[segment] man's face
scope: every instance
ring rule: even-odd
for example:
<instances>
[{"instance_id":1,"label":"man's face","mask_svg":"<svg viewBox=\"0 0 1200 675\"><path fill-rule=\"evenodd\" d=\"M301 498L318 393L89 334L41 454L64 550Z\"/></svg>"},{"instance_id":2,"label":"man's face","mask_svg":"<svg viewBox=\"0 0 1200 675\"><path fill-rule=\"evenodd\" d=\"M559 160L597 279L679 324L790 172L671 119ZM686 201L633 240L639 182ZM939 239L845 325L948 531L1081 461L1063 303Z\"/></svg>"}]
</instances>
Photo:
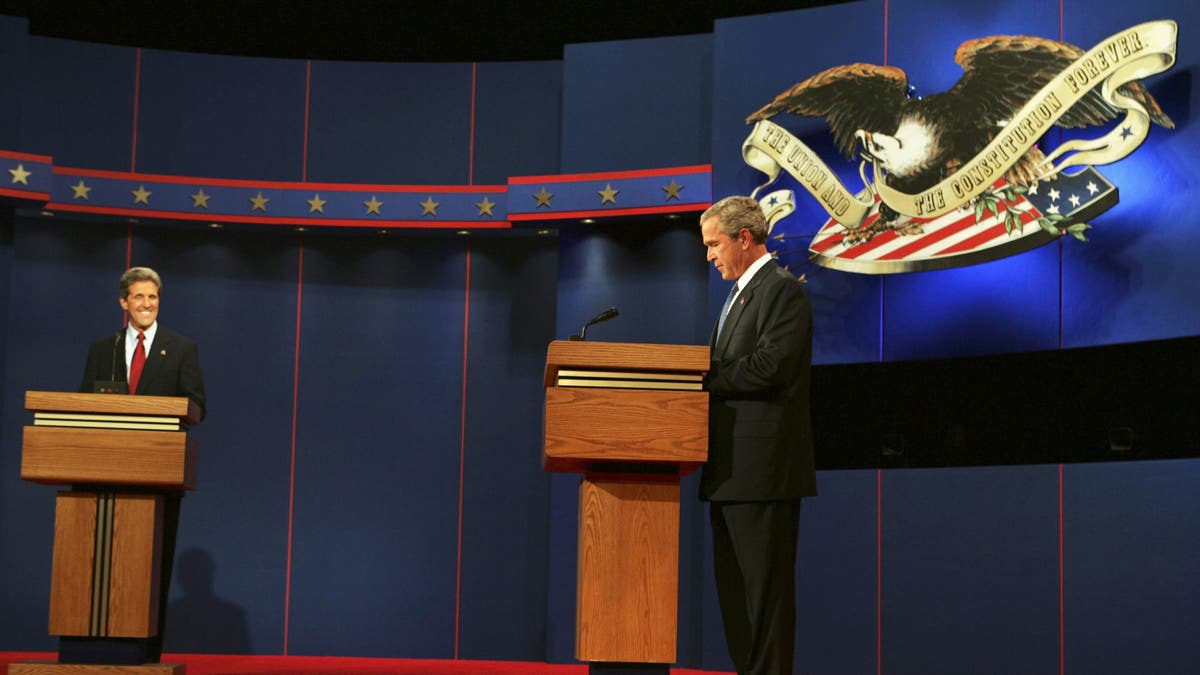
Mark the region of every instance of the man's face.
<instances>
[{"instance_id":1,"label":"man's face","mask_svg":"<svg viewBox=\"0 0 1200 675\"><path fill-rule=\"evenodd\" d=\"M154 324L158 311L159 301L158 286L152 281L146 280L132 283L129 287L126 297L119 299L121 307L126 312L130 322L137 330L144 331Z\"/></svg>"},{"instance_id":2,"label":"man's face","mask_svg":"<svg viewBox=\"0 0 1200 675\"><path fill-rule=\"evenodd\" d=\"M726 281L736 281L754 261L749 260L750 231L743 229L739 231L737 237L733 238L721 231L718 218L711 217L701 223L702 238L707 250L706 260L711 261Z\"/></svg>"}]
</instances>

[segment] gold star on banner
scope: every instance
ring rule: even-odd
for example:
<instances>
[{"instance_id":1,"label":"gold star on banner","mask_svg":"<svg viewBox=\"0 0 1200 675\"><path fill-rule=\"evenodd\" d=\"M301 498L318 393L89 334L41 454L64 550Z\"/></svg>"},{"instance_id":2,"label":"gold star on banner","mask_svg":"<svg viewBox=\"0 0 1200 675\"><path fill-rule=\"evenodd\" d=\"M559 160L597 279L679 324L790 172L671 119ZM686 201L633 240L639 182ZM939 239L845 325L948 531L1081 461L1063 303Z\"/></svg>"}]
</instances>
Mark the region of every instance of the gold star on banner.
<instances>
[{"instance_id":1,"label":"gold star on banner","mask_svg":"<svg viewBox=\"0 0 1200 675\"><path fill-rule=\"evenodd\" d=\"M324 214L324 206L328 201L320 198L319 193L314 193L314 198L305 201L310 205L310 213L319 213Z\"/></svg>"},{"instance_id":2,"label":"gold star on banner","mask_svg":"<svg viewBox=\"0 0 1200 675\"><path fill-rule=\"evenodd\" d=\"M481 216L485 215L489 216L493 216L493 207L497 204L490 201L486 195L483 201L475 204L479 211L477 215Z\"/></svg>"},{"instance_id":3,"label":"gold star on banner","mask_svg":"<svg viewBox=\"0 0 1200 675\"><path fill-rule=\"evenodd\" d=\"M197 193L190 196L193 201L193 208L209 208L208 201L212 195L205 194L202 187L200 188Z\"/></svg>"},{"instance_id":4,"label":"gold star on banner","mask_svg":"<svg viewBox=\"0 0 1200 675\"><path fill-rule=\"evenodd\" d=\"M366 208L366 215L369 215L373 213L376 215L381 215L380 207L383 205L383 202L378 201L375 195L372 195L371 200L363 203Z\"/></svg>"},{"instance_id":5,"label":"gold star on banner","mask_svg":"<svg viewBox=\"0 0 1200 675\"><path fill-rule=\"evenodd\" d=\"M252 204L251 211L262 210L260 211L267 212L267 203L271 200L268 198L264 198L260 190L257 195L249 199Z\"/></svg>"},{"instance_id":6,"label":"gold star on banner","mask_svg":"<svg viewBox=\"0 0 1200 675\"><path fill-rule=\"evenodd\" d=\"M550 202L550 201L555 194L547 192L543 185L538 193L532 195L537 201L537 206L534 208L539 208L543 206L548 208L552 208Z\"/></svg>"},{"instance_id":7,"label":"gold star on banner","mask_svg":"<svg viewBox=\"0 0 1200 675\"><path fill-rule=\"evenodd\" d=\"M437 202L433 201L430 195L425 202L421 202L420 205L423 210L422 216L428 215L437 216L436 209L441 205Z\"/></svg>"},{"instance_id":8,"label":"gold star on banner","mask_svg":"<svg viewBox=\"0 0 1200 675\"><path fill-rule=\"evenodd\" d=\"M12 180L12 184L23 184L28 186L29 184L27 178L33 173L24 169L23 164L18 164L17 168L8 170L13 177Z\"/></svg>"},{"instance_id":9,"label":"gold star on banner","mask_svg":"<svg viewBox=\"0 0 1200 675\"><path fill-rule=\"evenodd\" d=\"M666 192L666 196L665 201L668 201L672 199L680 200L680 191L686 186L679 185L672 179L669 184L661 188L662 190Z\"/></svg>"},{"instance_id":10,"label":"gold star on banner","mask_svg":"<svg viewBox=\"0 0 1200 675\"><path fill-rule=\"evenodd\" d=\"M611 184L607 184L604 190L597 192L601 197L601 205L607 203L611 203L615 205L615 196L620 192L611 187Z\"/></svg>"},{"instance_id":11,"label":"gold star on banner","mask_svg":"<svg viewBox=\"0 0 1200 675\"><path fill-rule=\"evenodd\" d=\"M84 181L81 179L78 184L70 186L73 191L73 199L78 199L89 200L89 194L92 188L85 185Z\"/></svg>"},{"instance_id":12,"label":"gold star on banner","mask_svg":"<svg viewBox=\"0 0 1200 675\"><path fill-rule=\"evenodd\" d=\"M146 190L144 185L139 185L138 189L130 192L134 197L134 204L142 204L149 205L148 199L152 194L152 192Z\"/></svg>"}]
</instances>

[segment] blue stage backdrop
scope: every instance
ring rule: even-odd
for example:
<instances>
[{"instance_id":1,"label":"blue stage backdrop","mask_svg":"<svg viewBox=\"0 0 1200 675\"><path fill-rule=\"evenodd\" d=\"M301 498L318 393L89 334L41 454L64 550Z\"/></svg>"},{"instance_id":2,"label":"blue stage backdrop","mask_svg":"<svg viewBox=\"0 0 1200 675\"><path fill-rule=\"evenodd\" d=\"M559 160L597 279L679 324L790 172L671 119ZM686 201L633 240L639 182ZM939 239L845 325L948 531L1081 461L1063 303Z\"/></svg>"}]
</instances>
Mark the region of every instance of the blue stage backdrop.
<instances>
[{"instance_id":1,"label":"blue stage backdrop","mask_svg":"<svg viewBox=\"0 0 1200 675\"><path fill-rule=\"evenodd\" d=\"M164 274L162 323L197 339L209 392L209 418L193 431L201 447L199 488L184 500L167 648L184 651L570 661L573 649L577 476L544 474L540 464L544 349L611 305L621 316L588 330L592 340L703 344L728 286L706 266L695 217L646 216L596 224L560 221L503 233L301 234L286 224L255 230L43 214L35 205L0 193L0 559L0 650L50 650L46 632L54 489L19 480L24 391L77 388L87 343L120 327L116 279L128 264L151 265ZM866 62L903 67L919 96L943 91L959 77L953 50L966 39L999 34L1033 34L1089 47L1117 31L1157 18L1179 21L1178 64L1146 82L1177 128L1154 128L1141 150L1101 172L1120 189L1120 204L1094 220L1090 244L1067 239L1012 258L964 269L875 277L799 264L813 302L817 367L1022 353L1200 335L1199 237L1192 214L1200 163L1192 33L1200 24L1200 5L1182 0L1151 0L1119 6L1032 0L980 7L947 0L863 0L819 8L719 20L710 34L568 46L561 61L513 63L351 63L213 56L90 44L29 36L27 22L0 15L0 81L11 104L0 107L0 152L51 156L56 167L256 180L422 185L502 185L512 177L712 164L713 198L751 191L762 178L740 158L746 116L795 83L830 66ZM1193 569L1200 550L1200 458L1178 460L821 471L819 497L805 502L801 526L797 663L804 672L1191 672L1200 595ZM707 515L691 476L683 482L679 665L729 671L712 580ZM937 420L940 402L846 384L836 392L848 417ZM831 149L822 120L780 120L821 151ZM805 194L797 210L815 232L825 215ZM1151 403L1184 411L1195 387ZM818 447L826 467L862 448ZM842 180L856 180L856 166L828 156ZM1074 400L1042 402L1074 421ZM970 383L948 381L944 389L970 398ZM1045 390L1032 383L1024 398L1036 402ZM802 238L772 245L803 252Z\"/></svg>"}]
</instances>

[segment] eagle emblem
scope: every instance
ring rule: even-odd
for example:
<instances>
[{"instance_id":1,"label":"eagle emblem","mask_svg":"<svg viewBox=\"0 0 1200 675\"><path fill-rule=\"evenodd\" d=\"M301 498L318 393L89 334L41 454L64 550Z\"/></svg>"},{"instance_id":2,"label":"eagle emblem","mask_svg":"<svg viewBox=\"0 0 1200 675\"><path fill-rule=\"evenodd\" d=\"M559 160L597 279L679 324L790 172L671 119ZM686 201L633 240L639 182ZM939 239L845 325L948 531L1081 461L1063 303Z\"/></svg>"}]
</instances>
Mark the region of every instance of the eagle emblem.
<instances>
[{"instance_id":1,"label":"eagle emblem","mask_svg":"<svg viewBox=\"0 0 1200 675\"><path fill-rule=\"evenodd\" d=\"M898 67L858 63L833 67L794 84L745 119L756 127L742 148L748 163L768 174L767 188L785 170L814 196L831 217L813 242L838 234L841 251L867 244L885 234L901 248L950 224L1003 228L993 260L1069 234L1086 241L1085 209L1048 203L1076 190L1092 199L1087 217L1097 215L1098 200L1116 203L1116 190L1091 167L1128 156L1145 139L1151 125L1174 129L1174 123L1139 79L1169 67L1174 61L1176 26L1169 20L1135 26L1086 51L1072 44L1034 36L994 36L964 41L953 55L963 74L949 91L915 98L906 73ZM771 120L781 113L825 119L837 150L848 160L858 159L864 188L852 194L800 140ZM858 271L893 272L956 266L981 261L980 256L939 255L936 248L909 262L873 270L827 260L828 248L809 251L818 263ZM1051 128L1083 129L1116 126L1098 139L1068 141L1049 153L1041 149ZM777 209L789 196L778 189L763 200L765 211L777 221L791 212ZM1041 235L1036 242L1009 246L1026 235ZM1063 171L1072 165L1085 167L1075 174Z\"/></svg>"}]
</instances>

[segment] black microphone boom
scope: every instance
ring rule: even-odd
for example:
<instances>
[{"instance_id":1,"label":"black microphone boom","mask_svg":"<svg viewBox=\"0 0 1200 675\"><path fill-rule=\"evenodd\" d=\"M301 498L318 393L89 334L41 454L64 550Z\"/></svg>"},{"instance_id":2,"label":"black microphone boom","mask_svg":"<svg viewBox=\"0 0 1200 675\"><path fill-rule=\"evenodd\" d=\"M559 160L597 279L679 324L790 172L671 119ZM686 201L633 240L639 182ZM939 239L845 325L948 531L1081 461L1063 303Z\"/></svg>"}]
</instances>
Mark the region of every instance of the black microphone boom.
<instances>
[{"instance_id":1,"label":"black microphone boom","mask_svg":"<svg viewBox=\"0 0 1200 675\"><path fill-rule=\"evenodd\" d=\"M585 339L587 328L598 323L610 320L616 317L619 313L618 309L614 306L607 309L598 314L583 326L579 335L571 335L568 339L581 341Z\"/></svg>"},{"instance_id":2,"label":"black microphone boom","mask_svg":"<svg viewBox=\"0 0 1200 675\"><path fill-rule=\"evenodd\" d=\"M118 349L121 343L122 335L124 331L118 331L114 337L113 356L112 368L110 375L110 381L115 381L115 374Z\"/></svg>"}]
</instances>

